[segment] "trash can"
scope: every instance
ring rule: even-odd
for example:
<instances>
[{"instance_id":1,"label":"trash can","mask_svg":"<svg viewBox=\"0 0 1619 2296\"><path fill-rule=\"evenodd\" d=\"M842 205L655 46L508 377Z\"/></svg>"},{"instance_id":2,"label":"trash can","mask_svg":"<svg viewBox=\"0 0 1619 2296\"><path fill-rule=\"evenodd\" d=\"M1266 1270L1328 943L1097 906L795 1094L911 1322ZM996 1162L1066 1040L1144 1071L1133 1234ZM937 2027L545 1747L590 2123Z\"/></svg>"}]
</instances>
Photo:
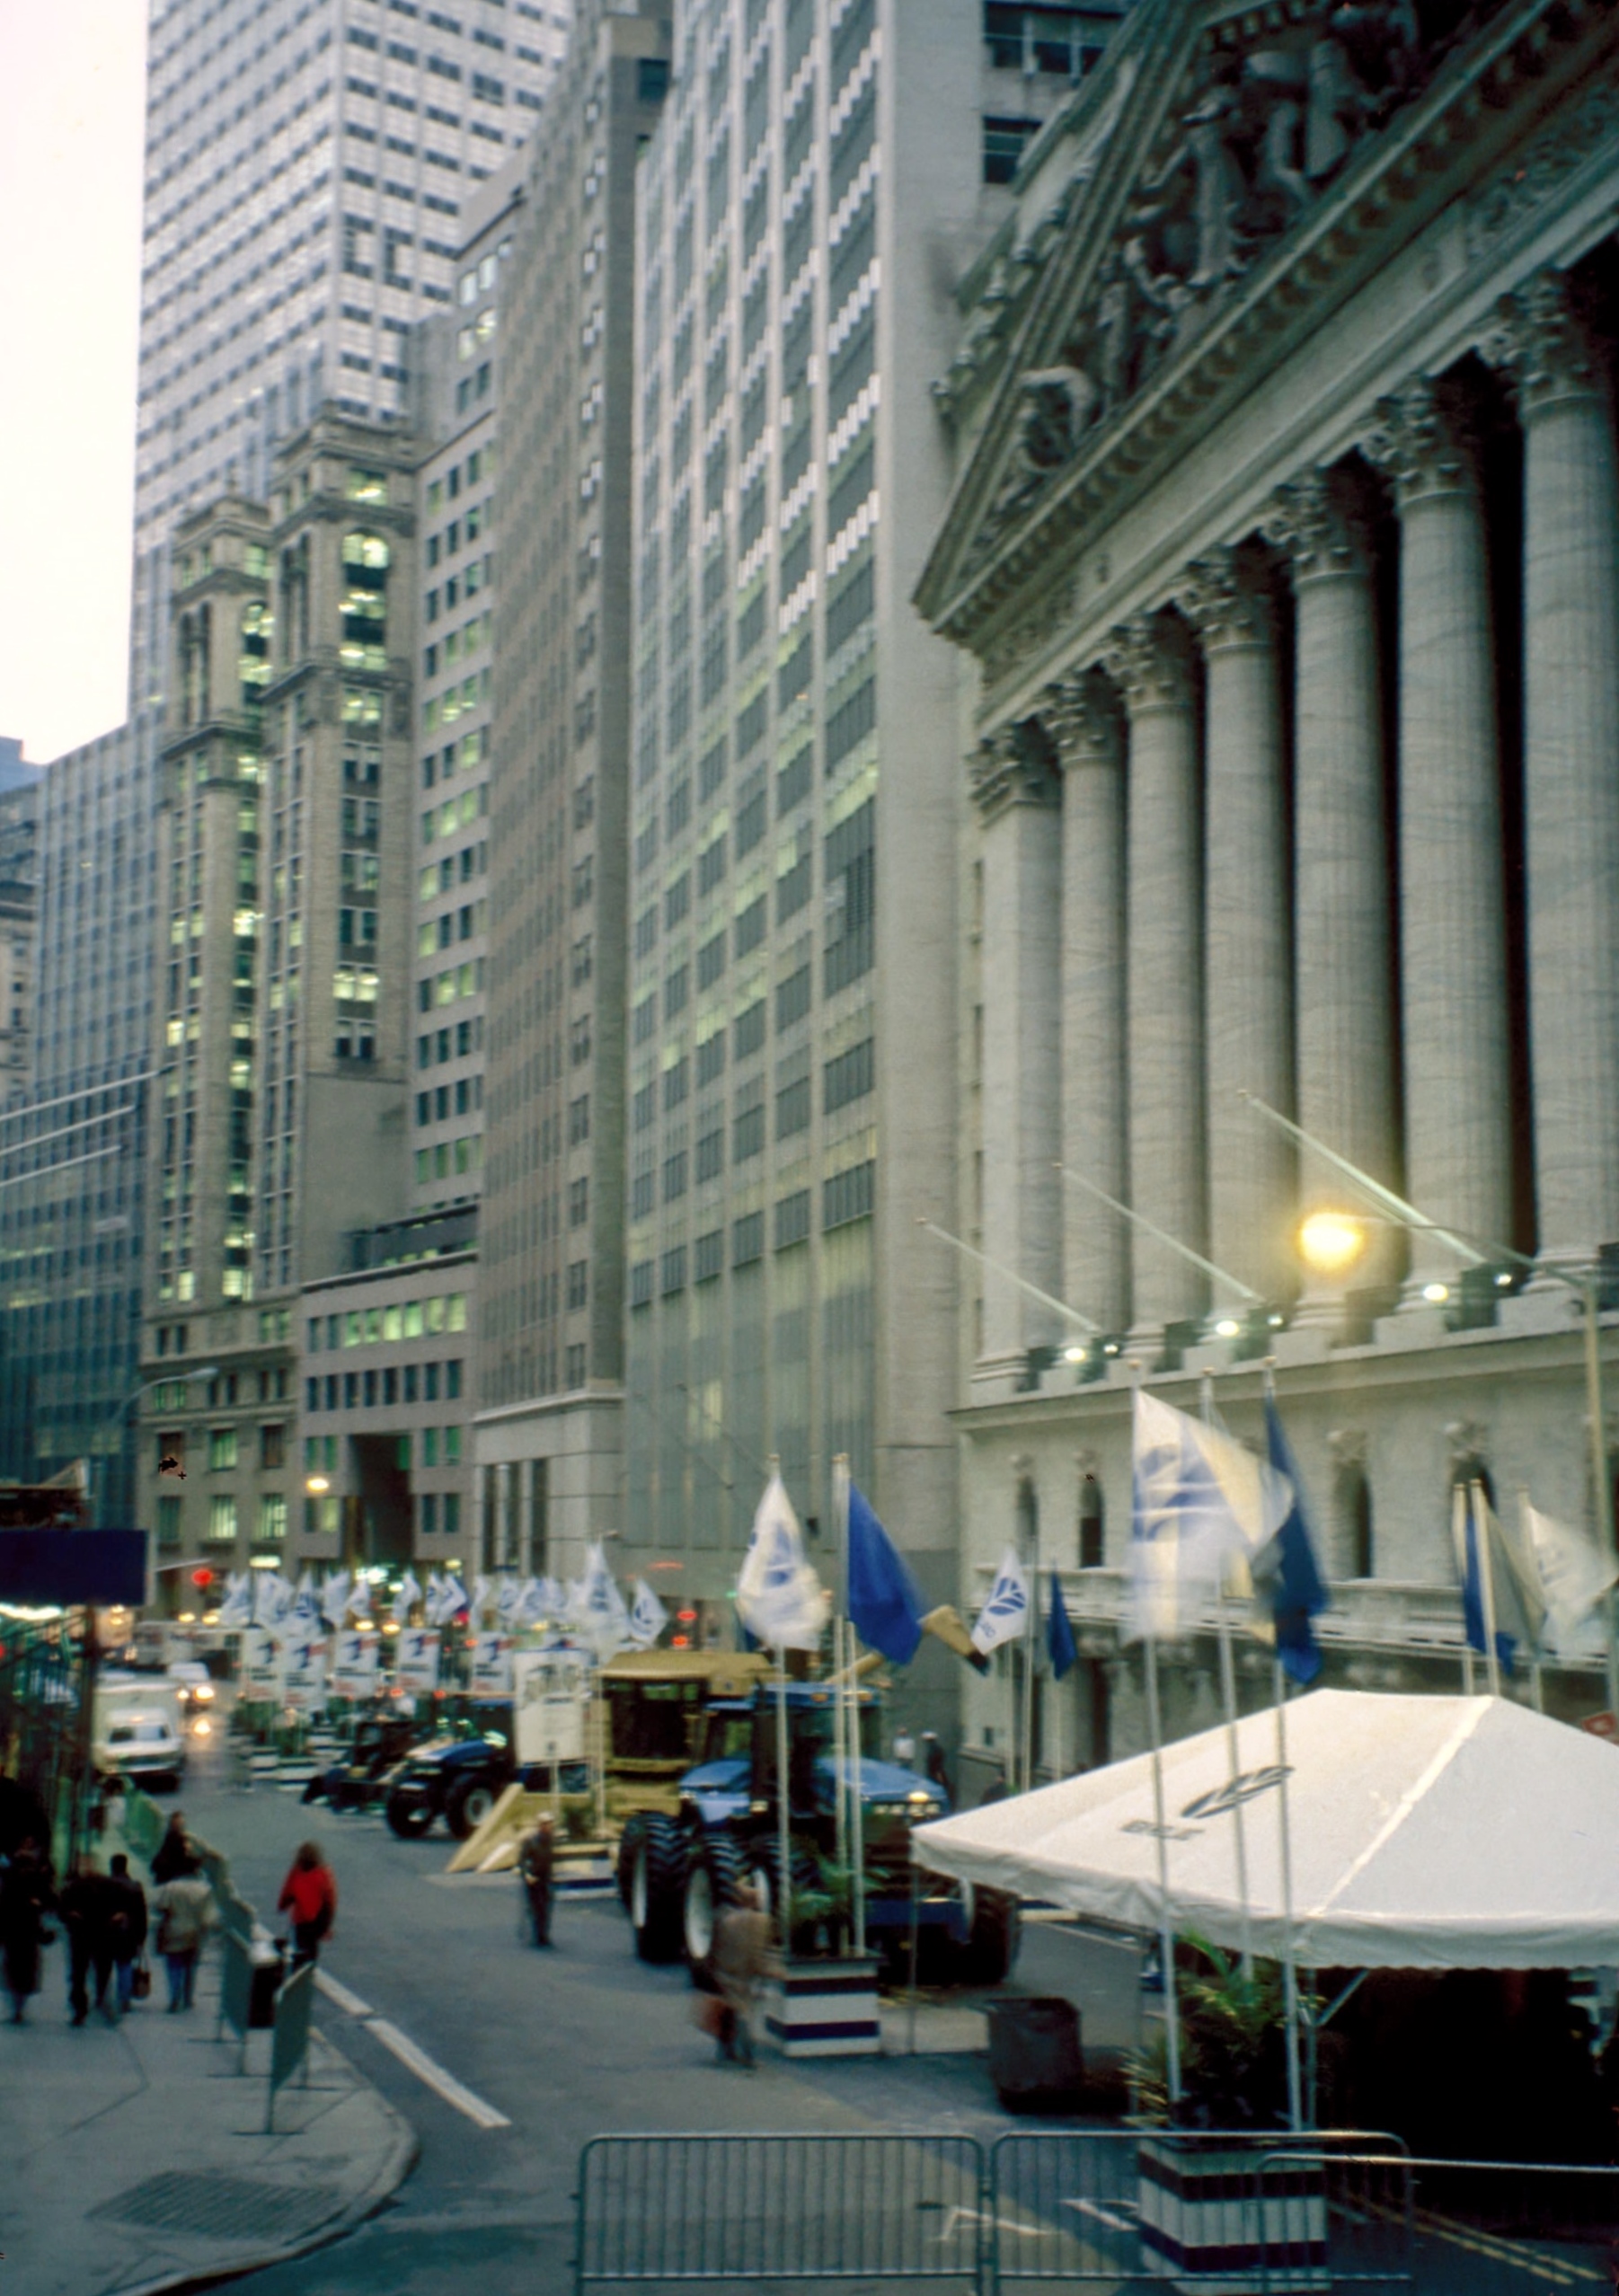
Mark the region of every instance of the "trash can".
<instances>
[{"instance_id":1,"label":"trash can","mask_svg":"<svg viewBox=\"0 0 1619 2296\"><path fill-rule=\"evenodd\" d=\"M255 1946L252 1952L249 2029L270 2029L274 2024L276 1998L286 1974L282 1948L279 1945Z\"/></svg>"},{"instance_id":2,"label":"trash can","mask_svg":"<svg viewBox=\"0 0 1619 2296\"><path fill-rule=\"evenodd\" d=\"M989 2060L991 2078L1001 2103L1010 2111L1062 2110L1075 2103L1084 2079L1079 2014L1074 2004L1064 1997L1013 1997L990 2000L986 2004L989 2025Z\"/></svg>"}]
</instances>

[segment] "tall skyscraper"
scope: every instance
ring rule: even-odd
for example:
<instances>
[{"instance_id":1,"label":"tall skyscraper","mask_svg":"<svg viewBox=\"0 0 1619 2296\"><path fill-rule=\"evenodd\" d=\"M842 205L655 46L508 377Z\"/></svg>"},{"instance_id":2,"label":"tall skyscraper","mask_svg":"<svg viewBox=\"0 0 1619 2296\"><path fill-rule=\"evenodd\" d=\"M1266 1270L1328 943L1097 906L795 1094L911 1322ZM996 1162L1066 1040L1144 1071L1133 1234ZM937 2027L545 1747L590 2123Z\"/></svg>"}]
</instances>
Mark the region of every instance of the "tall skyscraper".
<instances>
[{"instance_id":1,"label":"tall skyscraper","mask_svg":"<svg viewBox=\"0 0 1619 2296\"><path fill-rule=\"evenodd\" d=\"M909 596L946 494L949 458L929 388L954 349L954 287L1004 210L987 139L1010 104L978 0L716 0L678 11L675 89L641 166L630 1005L626 1539L677 1560L705 1632L719 1620L771 1454L801 1510L830 1530L830 1460L845 1453L935 1599L954 1598L953 1266L916 1218L945 1215L954 1197L956 792L942 765L957 738L954 661L916 618Z\"/></svg>"},{"instance_id":2,"label":"tall skyscraper","mask_svg":"<svg viewBox=\"0 0 1619 2296\"><path fill-rule=\"evenodd\" d=\"M668 85L666 0L592 0L579 9L567 63L535 142L503 318L500 603L497 610L495 758L490 819L490 971L483 1194L480 1252L477 1456L484 1479L481 1515L488 1557L534 1556L535 1532L572 1543L622 1522L622 1244L626 832L630 698L630 570L635 165ZM559 1559L571 1567L582 1550L569 1542Z\"/></svg>"},{"instance_id":3,"label":"tall skyscraper","mask_svg":"<svg viewBox=\"0 0 1619 2296\"><path fill-rule=\"evenodd\" d=\"M40 768L22 763L20 740L0 737L0 1110L25 1097L30 1081L30 1032L36 932Z\"/></svg>"},{"instance_id":4,"label":"tall skyscraper","mask_svg":"<svg viewBox=\"0 0 1619 2296\"><path fill-rule=\"evenodd\" d=\"M566 0L453 0L442 6L351 0L154 0L149 48L130 702L137 707L163 693L168 540L177 518L230 491L263 500L274 447L328 402L357 419L400 419L407 389L405 338L427 310L452 303L462 203L530 129L566 39Z\"/></svg>"}]
</instances>

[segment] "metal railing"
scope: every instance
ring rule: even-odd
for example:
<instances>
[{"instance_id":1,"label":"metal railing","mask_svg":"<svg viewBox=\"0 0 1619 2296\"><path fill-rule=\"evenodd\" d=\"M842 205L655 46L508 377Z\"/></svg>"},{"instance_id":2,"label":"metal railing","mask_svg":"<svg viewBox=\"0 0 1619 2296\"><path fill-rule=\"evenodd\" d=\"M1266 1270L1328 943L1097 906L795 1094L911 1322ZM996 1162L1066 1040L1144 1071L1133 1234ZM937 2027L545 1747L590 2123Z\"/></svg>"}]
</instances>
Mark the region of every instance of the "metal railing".
<instances>
[{"instance_id":1,"label":"metal railing","mask_svg":"<svg viewBox=\"0 0 1619 2296\"><path fill-rule=\"evenodd\" d=\"M575 2289L703 2281L785 2283L930 2280L978 2284L981 2275L982 2150L974 2139L951 2133L881 2133L867 2134L617 2135L589 2140L580 2157L577 2201Z\"/></svg>"},{"instance_id":2,"label":"metal railing","mask_svg":"<svg viewBox=\"0 0 1619 2296\"><path fill-rule=\"evenodd\" d=\"M1619 2284L1619 2168L1530 2163L1477 2163L1420 2157L1411 2162L1414 2285L1422 2296L1553 2296L1560 2289L1573 2296L1605 2296Z\"/></svg>"}]
</instances>

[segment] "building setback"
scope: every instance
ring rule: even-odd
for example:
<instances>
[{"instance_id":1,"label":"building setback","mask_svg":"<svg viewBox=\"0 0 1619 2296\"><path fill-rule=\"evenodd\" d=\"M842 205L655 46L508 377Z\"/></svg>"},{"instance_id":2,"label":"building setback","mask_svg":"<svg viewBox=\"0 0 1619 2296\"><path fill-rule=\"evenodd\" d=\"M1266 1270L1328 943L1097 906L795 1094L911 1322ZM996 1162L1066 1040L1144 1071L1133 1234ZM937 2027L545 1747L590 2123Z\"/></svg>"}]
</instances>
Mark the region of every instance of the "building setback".
<instances>
[{"instance_id":1,"label":"building setback","mask_svg":"<svg viewBox=\"0 0 1619 2296\"><path fill-rule=\"evenodd\" d=\"M626 829L630 693L630 568L635 156L656 122L668 76L665 5L611 6L594 0L579 10L567 57L532 153L505 312L494 764L491 801L490 949L478 1353L480 1524L483 1559L541 1565L550 1538L553 1567L577 1568L584 1541L622 1523L622 1268Z\"/></svg>"}]
</instances>

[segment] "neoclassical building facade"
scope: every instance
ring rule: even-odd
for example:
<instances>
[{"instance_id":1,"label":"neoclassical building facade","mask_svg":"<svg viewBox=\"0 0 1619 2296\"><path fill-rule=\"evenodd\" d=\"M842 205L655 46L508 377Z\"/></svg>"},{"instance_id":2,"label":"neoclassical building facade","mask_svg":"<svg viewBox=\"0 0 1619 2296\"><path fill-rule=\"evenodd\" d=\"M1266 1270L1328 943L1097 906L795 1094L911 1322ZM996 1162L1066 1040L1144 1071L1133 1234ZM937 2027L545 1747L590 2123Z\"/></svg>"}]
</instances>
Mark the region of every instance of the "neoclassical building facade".
<instances>
[{"instance_id":1,"label":"neoclassical building facade","mask_svg":"<svg viewBox=\"0 0 1619 2296\"><path fill-rule=\"evenodd\" d=\"M1458 1476L1598 1532L1577 1275L1619 1278L1619 508L1613 382L1619 320L1619 13L1596 0L1146 1L1024 162L1017 215L965 285L963 347L936 394L958 442L955 496L917 595L924 615L963 649L963 1173L958 1223L988 1261L963 1316L964 1602L1010 1538L1060 1576L1084 1664L1038 1697L1045 1766L1104 1759L1140 1742L1132 1662L1117 1636L1129 1525L1130 1381L1257 1438L1266 1357L1303 1471L1335 1600L1322 1626L1331 1680L1456 1687L1464 1658L1450 1514ZM1300 1216L1354 1202L1340 1172L1254 1108L1257 1099L1411 1203L1421 1223L1372 1225L1359 1263L1329 1280L1299 1262ZM1538 1682L1548 1709L1581 1717L1605 1703L1595 1632ZM1213 1639L1195 1634L1176 1652L1172 1726L1214 1718ZM1000 1763L1013 1704L994 1676L972 1692L968 1750ZM1270 1682L1256 1645L1245 1697Z\"/></svg>"}]
</instances>

